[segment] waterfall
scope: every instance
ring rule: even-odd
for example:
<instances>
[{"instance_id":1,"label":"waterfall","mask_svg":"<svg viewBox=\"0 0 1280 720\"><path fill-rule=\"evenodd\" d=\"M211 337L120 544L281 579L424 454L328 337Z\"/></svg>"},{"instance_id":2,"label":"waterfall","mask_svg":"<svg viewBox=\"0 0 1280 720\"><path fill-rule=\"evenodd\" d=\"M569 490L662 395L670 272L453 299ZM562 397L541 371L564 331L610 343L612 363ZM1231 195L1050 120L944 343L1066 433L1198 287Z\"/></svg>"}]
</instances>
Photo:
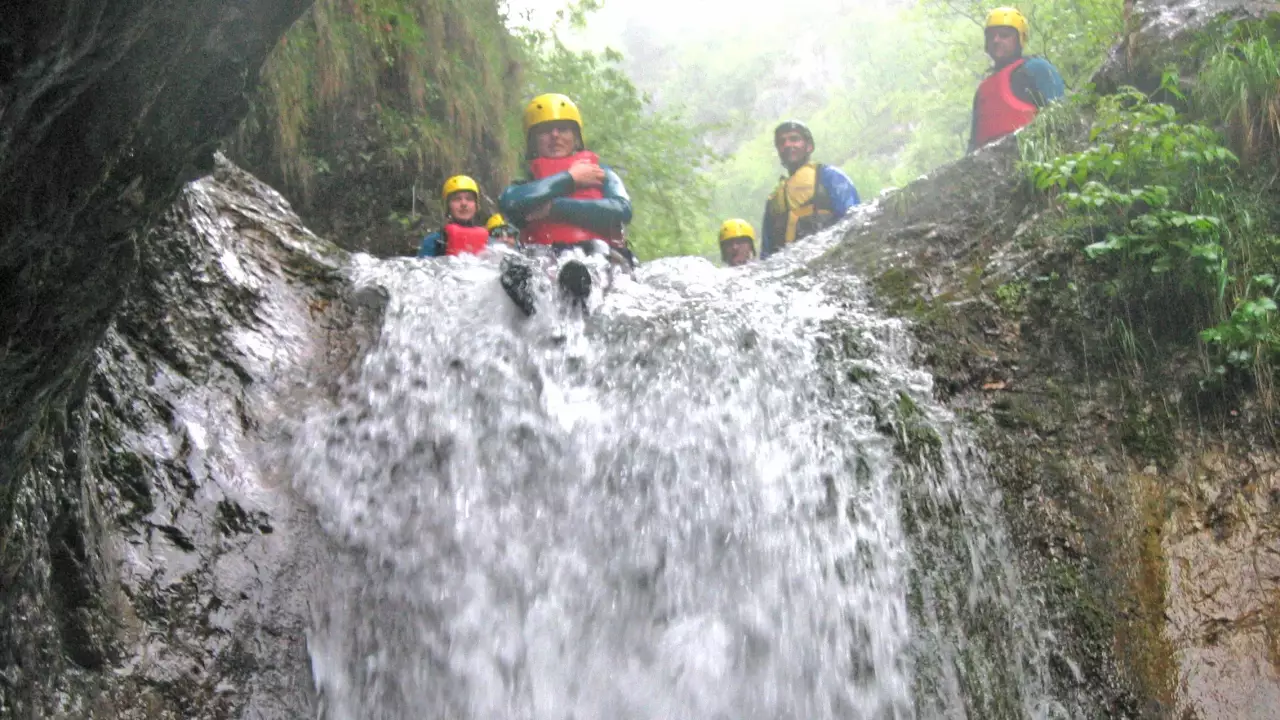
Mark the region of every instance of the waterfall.
<instances>
[{"instance_id":1,"label":"waterfall","mask_svg":"<svg viewBox=\"0 0 1280 720\"><path fill-rule=\"evenodd\" d=\"M312 600L311 657L324 718L595 719L1050 718L1072 715L1050 692L1047 666L1054 642L1037 618L1035 597L1020 581L999 512L999 498L965 429L932 399L930 375L912 365L906 328L872 309L861 280L809 267L839 236L834 230L765 263L729 270L692 257L649 262L582 313L546 298L548 310L525 320L498 287L498 259L465 257L433 261L357 259L357 284L389 295L381 336L335 399L302 418L288 459L295 484L339 549L323 588Z\"/></svg>"}]
</instances>

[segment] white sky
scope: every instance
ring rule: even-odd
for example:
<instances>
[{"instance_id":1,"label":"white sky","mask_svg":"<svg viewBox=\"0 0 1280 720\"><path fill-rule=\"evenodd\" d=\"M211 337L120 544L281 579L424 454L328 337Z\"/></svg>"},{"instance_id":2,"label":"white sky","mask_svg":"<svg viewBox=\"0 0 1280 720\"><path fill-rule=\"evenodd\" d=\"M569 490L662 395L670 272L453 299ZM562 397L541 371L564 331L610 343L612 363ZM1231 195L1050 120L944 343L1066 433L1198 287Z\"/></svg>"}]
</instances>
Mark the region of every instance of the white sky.
<instances>
[{"instance_id":1,"label":"white sky","mask_svg":"<svg viewBox=\"0 0 1280 720\"><path fill-rule=\"evenodd\" d=\"M727 16L741 21L744 17L766 21L788 5L764 0L604 0L604 8L592 17L591 27L602 35L616 37L628 20L640 20L649 25L677 32L697 28L710 33L722 25ZM555 12L567 5L566 0L505 0L512 17L521 17L526 10L532 12L533 25L547 28L554 20ZM836 7L843 6L865 5L876 0L809 0L802 7L812 7L813 3Z\"/></svg>"}]
</instances>

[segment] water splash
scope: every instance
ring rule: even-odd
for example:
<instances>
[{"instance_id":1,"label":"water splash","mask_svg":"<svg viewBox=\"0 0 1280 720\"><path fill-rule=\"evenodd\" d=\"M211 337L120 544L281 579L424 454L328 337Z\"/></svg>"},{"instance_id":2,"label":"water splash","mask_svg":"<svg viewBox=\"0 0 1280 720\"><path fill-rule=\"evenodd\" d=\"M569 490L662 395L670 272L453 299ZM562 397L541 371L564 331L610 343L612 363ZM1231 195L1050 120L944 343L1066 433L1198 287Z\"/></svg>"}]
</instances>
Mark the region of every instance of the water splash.
<instances>
[{"instance_id":1,"label":"water splash","mask_svg":"<svg viewBox=\"0 0 1280 720\"><path fill-rule=\"evenodd\" d=\"M299 490L316 506L323 527L346 549L316 607L310 646L325 718L780 719L1047 716L1054 705L1044 696L1042 641L1017 605L1018 584L986 480L940 409L930 406L930 376L909 366L907 344L898 323L870 312L857 279L816 276L805 265L834 241L834 233L750 269L719 269L698 258L652 262L596 303L586 319L571 310L524 319L501 293L495 258L361 262L358 282L390 292L381 339L337 402L307 418L292 456Z\"/></svg>"}]
</instances>

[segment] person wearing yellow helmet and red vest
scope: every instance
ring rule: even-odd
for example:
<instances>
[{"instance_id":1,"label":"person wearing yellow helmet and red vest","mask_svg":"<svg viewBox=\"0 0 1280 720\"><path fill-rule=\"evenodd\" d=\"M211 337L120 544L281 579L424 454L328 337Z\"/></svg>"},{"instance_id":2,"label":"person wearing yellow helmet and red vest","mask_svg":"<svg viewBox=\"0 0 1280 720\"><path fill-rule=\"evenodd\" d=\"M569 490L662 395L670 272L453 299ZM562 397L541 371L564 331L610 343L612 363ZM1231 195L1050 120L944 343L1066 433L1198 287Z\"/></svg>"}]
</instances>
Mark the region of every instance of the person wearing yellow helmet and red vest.
<instances>
[{"instance_id":1,"label":"person wearing yellow helmet and red vest","mask_svg":"<svg viewBox=\"0 0 1280 720\"><path fill-rule=\"evenodd\" d=\"M529 180L509 186L500 196L499 205L504 216L521 228L524 244L564 249L597 239L605 241L615 248L625 248L624 227L632 218L631 202L620 177L585 147L581 114L576 105L566 96L553 93L535 97L524 110L523 125L526 133Z\"/></svg>"},{"instance_id":2,"label":"person wearing yellow helmet and red vest","mask_svg":"<svg viewBox=\"0 0 1280 720\"><path fill-rule=\"evenodd\" d=\"M719 237L719 242L722 260L727 266L736 267L746 264L756 256L755 239L755 231L747 221L740 219L729 219L722 224Z\"/></svg>"},{"instance_id":3,"label":"person wearing yellow helmet and red vest","mask_svg":"<svg viewBox=\"0 0 1280 720\"><path fill-rule=\"evenodd\" d=\"M812 132L804 123L791 119L775 127L775 148L782 163L788 172L768 200L761 230L760 257L765 258L795 241L813 234L833 224L860 203L858 192L846 174L837 167L811 162L815 144Z\"/></svg>"},{"instance_id":4,"label":"person wearing yellow helmet and red vest","mask_svg":"<svg viewBox=\"0 0 1280 720\"><path fill-rule=\"evenodd\" d=\"M506 187L498 201L503 215L522 230L522 244L527 248L545 248L557 253L577 248L588 254L603 254L628 266L635 261L625 241L625 227L632 219L631 201L620 177L585 146L582 116L576 104L565 95L553 93L536 96L524 110L523 124L526 135L529 179ZM532 301L527 291L530 267L510 262L503 272L503 286L515 302L528 313L532 314ZM584 264L572 260L560 269L559 284L581 301L590 291L591 278Z\"/></svg>"},{"instance_id":5,"label":"person wearing yellow helmet and red vest","mask_svg":"<svg viewBox=\"0 0 1280 720\"><path fill-rule=\"evenodd\" d=\"M448 255L478 254L488 246L489 230L475 222L478 209L479 186L471 177L459 175L449 178L443 185L442 194L447 210L447 221L443 228L426 236L423 240L417 257L436 257Z\"/></svg>"},{"instance_id":6,"label":"person wearing yellow helmet and red vest","mask_svg":"<svg viewBox=\"0 0 1280 720\"><path fill-rule=\"evenodd\" d=\"M1024 57L1023 53L1031 34L1028 20L1015 8L1002 7L992 10L987 17L984 30L986 51L995 64L991 72L980 85L975 95L969 152L985 146L1029 124L1044 106L1061 98L1065 92L1065 84L1057 69L1042 56Z\"/></svg>"}]
</instances>

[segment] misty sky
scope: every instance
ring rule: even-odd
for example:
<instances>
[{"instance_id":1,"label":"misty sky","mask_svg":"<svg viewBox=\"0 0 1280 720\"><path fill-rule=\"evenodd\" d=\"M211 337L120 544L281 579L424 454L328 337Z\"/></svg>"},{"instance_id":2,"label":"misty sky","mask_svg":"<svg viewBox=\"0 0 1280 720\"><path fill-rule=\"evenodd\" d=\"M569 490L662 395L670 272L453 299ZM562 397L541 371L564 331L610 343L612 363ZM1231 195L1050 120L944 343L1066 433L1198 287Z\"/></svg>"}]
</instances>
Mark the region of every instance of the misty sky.
<instances>
[{"instance_id":1,"label":"misty sky","mask_svg":"<svg viewBox=\"0 0 1280 720\"><path fill-rule=\"evenodd\" d=\"M591 31L609 42L616 40L628 24L640 24L676 34L692 31L712 32L725 25L725 20L730 18L736 23L755 21L765 23L776 17L780 7L777 3L757 0L605 0L604 9L592 16ZM565 0L506 0L506 4L515 18L531 11L534 25L546 27L553 21L555 12L565 6ZM804 6L812 8L815 4L831 8L869 4L876 0L809 0Z\"/></svg>"}]
</instances>

